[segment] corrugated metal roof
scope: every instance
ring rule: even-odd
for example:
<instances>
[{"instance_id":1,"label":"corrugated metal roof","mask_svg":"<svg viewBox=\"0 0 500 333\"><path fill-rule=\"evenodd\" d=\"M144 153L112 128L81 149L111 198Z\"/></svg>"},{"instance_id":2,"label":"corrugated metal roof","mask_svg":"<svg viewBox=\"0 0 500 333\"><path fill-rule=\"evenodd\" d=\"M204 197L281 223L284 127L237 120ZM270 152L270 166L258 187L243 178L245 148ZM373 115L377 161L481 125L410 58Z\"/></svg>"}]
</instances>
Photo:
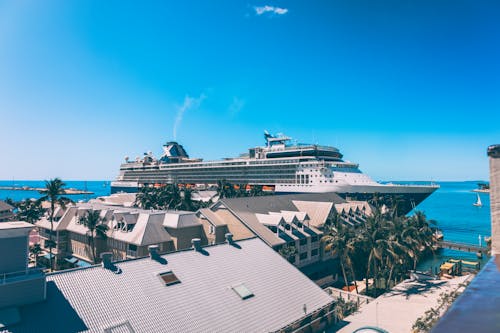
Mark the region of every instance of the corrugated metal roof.
<instances>
[{"instance_id":1,"label":"corrugated metal roof","mask_svg":"<svg viewBox=\"0 0 500 333\"><path fill-rule=\"evenodd\" d=\"M13 210L14 208L14 207L1 200L0 201L0 211L2 211Z\"/></svg>"},{"instance_id":2,"label":"corrugated metal roof","mask_svg":"<svg viewBox=\"0 0 500 333\"><path fill-rule=\"evenodd\" d=\"M294 200L293 203L297 208L297 209L301 211L306 212L310 219L309 225L316 227L321 227L325 222L328 217L333 205L333 202L318 202L304 201Z\"/></svg>"},{"instance_id":3,"label":"corrugated metal roof","mask_svg":"<svg viewBox=\"0 0 500 333\"><path fill-rule=\"evenodd\" d=\"M163 255L166 264L147 258L116 263L122 273L116 274L99 266L62 272L47 276L47 301L22 307L22 323L8 328L14 333L21 332L87 331L100 332L127 321L135 332L264 332L277 330L304 316L304 304L309 313L330 303L333 299L288 262L257 238L237 242L236 245L222 244L204 248L204 253L189 250ZM164 286L157 274L171 270L181 282L170 286ZM243 300L231 287L242 284L255 295Z\"/></svg>"},{"instance_id":4,"label":"corrugated metal roof","mask_svg":"<svg viewBox=\"0 0 500 333\"><path fill-rule=\"evenodd\" d=\"M288 212L289 216L291 212L298 211L302 211L306 213L310 219L309 226L318 226L323 224L332 208L333 204L347 202L335 193L309 193L307 194L289 194L241 198L223 199L214 205L212 209L217 209L222 206L228 209L260 238L270 246L274 247L285 243L285 241L279 238L270 230L265 226L261 224L256 214L268 214L274 212ZM296 205L299 203L300 207Z\"/></svg>"}]
</instances>

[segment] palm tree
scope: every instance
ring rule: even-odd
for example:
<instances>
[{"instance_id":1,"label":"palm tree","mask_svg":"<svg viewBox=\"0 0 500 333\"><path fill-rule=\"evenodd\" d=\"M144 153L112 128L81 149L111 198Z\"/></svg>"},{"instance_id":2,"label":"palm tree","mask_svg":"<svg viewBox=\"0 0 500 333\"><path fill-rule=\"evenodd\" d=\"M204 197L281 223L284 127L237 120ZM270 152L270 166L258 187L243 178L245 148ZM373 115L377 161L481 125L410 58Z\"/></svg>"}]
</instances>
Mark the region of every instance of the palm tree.
<instances>
[{"instance_id":1,"label":"palm tree","mask_svg":"<svg viewBox=\"0 0 500 333\"><path fill-rule=\"evenodd\" d=\"M33 256L35 264L35 267L37 267L38 256L42 251L42 249L39 243L35 243L34 245L30 246L29 250L31 255Z\"/></svg>"},{"instance_id":2,"label":"palm tree","mask_svg":"<svg viewBox=\"0 0 500 333\"><path fill-rule=\"evenodd\" d=\"M192 191L193 190L185 188L183 192L181 198L182 196L181 203L181 209L189 211L193 211L197 209L196 208L195 206L197 206L193 200L192 199Z\"/></svg>"},{"instance_id":3,"label":"palm tree","mask_svg":"<svg viewBox=\"0 0 500 333\"><path fill-rule=\"evenodd\" d=\"M153 192L155 192L153 188L146 187L142 187L136 196L135 205L140 207L144 209L154 209L156 204L155 196Z\"/></svg>"},{"instance_id":4,"label":"palm tree","mask_svg":"<svg viewBox=\"0 0 500 333\"><path fill-rule=\"evenodd\" d=\"M49 201L51 206L49 213L50 229L49 240L45 244L49 246L49 256L50 270L53 271L53 265L52 250L55 244L53 237L53 227L55 208L56 204L60 205L61 208L65 209L68 203L72 202L69 198L62 196L65 192L64 188L66 185L60 178L56 178L45 182L45 189L39 192L44 195L44 196L39 199L41 201Z\"/></svg>"},{"instance_id":5,"label":"palm tree","mask_svg":"<svg viewBox=\"0 0 500 333\"><path fill-rule=\"evenodd\" d=\"M348 267L355 281L355 276L352 264L351 256L356 249L355 244L355 239L353 231L347 227L337 218L335 224L328 227L326 234L322 237L322 241L325 245L325 251L331 251L338 256L346 288L349 292L349 281L346 273L346 269ZM355 285L357 290L357 284Z\"/></svg>"},{"instance_id":6,"label":"palm tree","mask_svg":"<svg viewBox=\"0 0 500 333\"><path fill-rule=\"evenodd\" d=\"M91 250L92 254L92 259L95 264L96 262L96 253L95 238L106 239L107 237L107 232L109 228L105 223L105 219L100 217L100 211L94 210L90 210L81 220L82 224L88 229L87 234L88 240L88 244Z\"/></svg>"},{"instance_id":7,"label":"palm tree","mask_svg":"<svg viewBox=\"0 0 500 333\"><path fill-rule=\"evenodd\" d=\"M220 199L227 198L231 198L235 197L236 193L233 184L229 183L224 178L223 180L219 180L217 183L217 193Z\"/></svg>"},{"instance_id":8,"label":"palm tree","mask_svg":"<svg viewBox=\"0 0 500 333\"><path fill-rule=\"evenodd\" d=\"M285 245L277 252L279 252L281 256L291 263L293 263L295 260L295 256L297 251L295 247L296 246L291 246Z\"/></svg>"},{"instance_id":9,"label":"palm tree","mask_svg":"<svg viewBox=\"0 0 500 333\"><path fill-rule=\"evenodd\" d=\"M33 224L39 220L43 215L43 209L39 200L23 200L18 204L16 217L19 220L25 221L29 223Z\"/></svg>"}]
</instances>

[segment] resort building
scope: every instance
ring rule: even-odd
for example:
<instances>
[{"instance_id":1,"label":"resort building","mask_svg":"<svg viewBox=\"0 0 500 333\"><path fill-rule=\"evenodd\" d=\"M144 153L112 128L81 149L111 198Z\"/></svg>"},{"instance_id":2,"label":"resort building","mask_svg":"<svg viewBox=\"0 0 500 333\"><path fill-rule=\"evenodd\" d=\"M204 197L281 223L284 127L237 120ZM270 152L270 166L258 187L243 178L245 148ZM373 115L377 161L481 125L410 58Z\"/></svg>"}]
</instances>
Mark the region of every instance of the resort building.
<instances>
[{"instance_id":1,"label":"resort building","mask_svg":"<svg viewBox=\"0 0 500 333\"><path fill-rule=\"evenodd\" d=\"M114 260L121 260L142 257L148 255L148 246L157 245L160 254L191 247L191 239L200 238L203 244L207 243L202 224L198 220L194 212L172 211L154 211L92 203L82 203L62 209L56 208L52 239L57 243L52 252L56 261L60 267L87 266L94 261L93 252L89 240L89 230L83 223L83 219L91 209L99 212L100 217L108 227L105 238L95 236L94 240L96 260L102 252L112 252ZM48 248L44 242L49 239L50 229L50 222L47 215L35 224L43 241L41 245L48 252ZM49 253L44 256L49 260Z\"/></svg>"},{"instance_id":2,"label":"resort building","mask_svg":"<svg viewBox=\"0 0 500 333\"><path fill-rule=\"evenodd\" d=\"M15 214L13 213L14 207L1 200L0 201L0 222L3 222L12 220L14 218Z\"/></svg>"},{"instance_id":3,"label":"resort building","mask_svg":"<svg viewBox=\"0 0 500 333\"><path fill-rule=\"evenodd\" d=\"M324 251L320 245L323 229L328 218L337 213L346 224L353 226L363 222L371 212L371 206L365 202L348 202L334 193L313 193L311 194L294 194L224 199L220 200L209 208L199 210L197 214L204 226L208 242L215 245L223 240L223 234L230 231L235 239L242 239L253 233L274 250L279 251L284 247L293 248L297 252L289 258L291 263L300 268L315 264L321 261L332 259L332 253Z\"/></svg>"},{"instance_id":4,"label":"resort building","mask_svg":"<svg viewBox=\"0 0 500 333\"><path fill-rule=\"evenodd\" d=\"M103 264L43 275L39 270L32 273L27 268L27 251L4 251L8 256L3 256L0 260L12 263L10 270L22 270L22 275L14 275L0 280L0 322L4 332L14 333L33 332L236 332L312 332L323 331L335 323L335 300L316 285L258 238L236 241L228 234L226 243L205 247L199 246L199 239L193 239L193 248L163 255L157 254L157 246L149 247L149 257L133 260L112 262L112 253L102 253ZM24 224L6 229L0 228L0 246L4 246L4 238L10 237L8 245L27 249L27 235L31 226Z\"/></svg>"}]
</instances>

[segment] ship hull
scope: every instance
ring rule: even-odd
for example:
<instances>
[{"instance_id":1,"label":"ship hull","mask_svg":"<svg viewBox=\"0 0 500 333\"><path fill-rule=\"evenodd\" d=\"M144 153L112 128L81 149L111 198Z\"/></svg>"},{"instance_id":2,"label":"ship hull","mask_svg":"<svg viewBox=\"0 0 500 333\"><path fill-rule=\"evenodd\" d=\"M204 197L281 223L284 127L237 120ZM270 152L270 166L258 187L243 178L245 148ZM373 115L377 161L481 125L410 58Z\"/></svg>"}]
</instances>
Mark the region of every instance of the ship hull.
<instances>
[{"instance_id":1,"label":"ship hull","mask_svg":"<svg viewBox=\"0 0 500 333\"><path fill-rule=\"evenodd\" d=\"M396 206L399 215L403 215L407 214L436 190L438 186L380 184L355 186L349 185L340 186L332 185L317 186L289 184L282 184L278 185L270 185L276 194L309 193L326 193L333 192L347 200L367 201L381 205L385 204L388 208ZM117 193L121 192L130 193L134 193L138 192L141 186L136 182L125 182L117 181L111 183L111 193Z\"/></svg>"},{"instance_id":2,"label":"ship hull","mask_svg":"<svg viewBox=\"0 0 500 333\"><path fill-rule=\"evenodd\" d=\"M426 186L420 185L404 185L382 184L376 184L374 185L367 185L353 186L349 185L343 186L318 186L296 185L292 186L280 185L276 187L276 193L319 193L334 192L346 200L367 201L380 206L385 205L388 207L397 207L397 211L399 215L406 215L440 187L433 185Z\"/></svg>"}]
</instances>

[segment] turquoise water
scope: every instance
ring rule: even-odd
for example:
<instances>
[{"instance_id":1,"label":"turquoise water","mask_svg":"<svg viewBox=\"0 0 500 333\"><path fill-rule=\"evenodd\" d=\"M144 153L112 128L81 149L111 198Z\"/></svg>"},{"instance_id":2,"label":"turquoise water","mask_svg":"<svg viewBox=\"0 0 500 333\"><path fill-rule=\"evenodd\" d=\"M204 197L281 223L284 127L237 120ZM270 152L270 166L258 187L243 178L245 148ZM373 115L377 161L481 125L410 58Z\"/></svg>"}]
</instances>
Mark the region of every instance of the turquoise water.
<instances>
[{"instance_id":1,"label":"turquoise water","mask_svg":"<svg viewBox=\"0 0 500 333\"><path fill-rule=\"evenodd\" d=\"M483 193L479 193L483 206L481 207L476 207L472 205L476 200L476 192L470 192L478 186L476 181L469 182L438 182L440 188L427 199L418 206L417 209L424 211L429 219L435 219L438 223L438 227L442 229L445 240L479 245L479 235L483 240L484 246L484 236L491 236L490 203L489 194ZM419 264L418 269L425 270L437 266L443 261L450 258L459 258L467 260L478 260L475 253L470 253L452 250L444 249L438 251L434 256L423 261ZM487 258L483 258L482 265L486 262Z\"/></svg>"},{"instance_id":2,"label":"turquoise water","mask_svg":"<svg viewBox=\"0 0 500 333\"><path fill-rule=\"evenodd\" d=\"M87 190L95 193L91 195L69 195L68 197L74 201L87 200L100 196L110 195L110 188L109 181L63 181L66 183L66 187L71 188L75 188L81 190ZM10 198L16 201L18 201L29 198L39 198L43 196L36 191L0 190L0 199ZM12 186L21 187L26 186L38 188L46 186L44 181L31 181L13 180L5 181L0 181L0 187L7 186Z\"/></svg>"},{"instance_id":3,"label":"turquoise water","mask_svg":"<svg viewBox=\"0 0 500 333\"><path fill-rule=\"evenodd\" d=\"M443 232L446 240L474 244L478 244L478 236L490 236L491 231L489 194L479 193L484 207L476 207L472 205L476 200L476 193L471 191L477 187L477 181L469 182L438 182L440 188L416 208L425 212L428 218L436 220ZM109 181L66 181L68 187L93 191L94 195L78 195L70 196L74 201L85 200L110 194ZM442 261L448 258L460 258L472 260L477 260L475 254L451 250L439 250L434 257L420 263L419 269L424 270L437 265ZM0 199L11 198L16 201L28 198L38 198L42 195L35 191L12 191L0 190ZM44 181L0 181L0 186L19 186L44 187Z\"/></svg>"}]
</instances>

